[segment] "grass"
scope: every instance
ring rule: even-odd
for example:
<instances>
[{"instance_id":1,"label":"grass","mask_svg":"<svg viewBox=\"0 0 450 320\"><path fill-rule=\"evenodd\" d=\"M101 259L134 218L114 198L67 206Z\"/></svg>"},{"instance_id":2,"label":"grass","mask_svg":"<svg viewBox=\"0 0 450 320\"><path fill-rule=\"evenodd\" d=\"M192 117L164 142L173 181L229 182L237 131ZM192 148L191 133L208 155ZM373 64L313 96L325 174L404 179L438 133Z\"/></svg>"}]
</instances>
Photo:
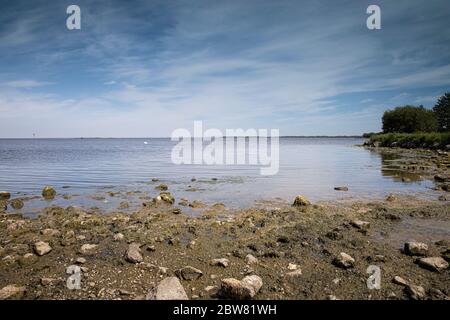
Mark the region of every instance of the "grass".
<instances>
[{"instance_id":1,"label":"grass","mask_svg":"<svg viewBox=\"0 0 450 320\"><path fill-rule=\"evenodd\" d=\"M435 149L446 149L446 146L450 145L450 132L442 133L425 133L419 132L417 133L395 133L375 134L370 137L370 143L372 144L376 143L382 147L389 147L412 148Z\"/></svg>"}]
</instances>

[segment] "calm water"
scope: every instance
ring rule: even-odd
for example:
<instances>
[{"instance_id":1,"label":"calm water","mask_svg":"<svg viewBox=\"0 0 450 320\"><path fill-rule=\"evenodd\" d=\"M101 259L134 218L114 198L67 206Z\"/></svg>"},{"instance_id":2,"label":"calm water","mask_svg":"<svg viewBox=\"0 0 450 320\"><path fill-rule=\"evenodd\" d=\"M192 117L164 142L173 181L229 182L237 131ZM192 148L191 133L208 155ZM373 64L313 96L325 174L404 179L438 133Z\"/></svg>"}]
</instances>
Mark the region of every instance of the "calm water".
<instances>
[{"instance_id":1,"label":"calm water","mask_svg":"<svg viewBox=\"0 0 450 320\"><path fill-rule=\"evenodd\" d=\"M425 196L431 192L432 182L419 180L403 184L393 172L382 170L383 159L380 155L355 146L362 143L363 139L343 138L281 138L280 143L280 170L276 176L260 176L258 166L221 166L173 165L170 156L174 142L166 139L0 139L0 190L10 191L14 197L40 195L43 186L52 185L58 190L58 197L50 204L65 205L77 205L87 207L115 208L120 201L128 200L134 206L140 205L145 198L159 194L154 188L158 183L166 183L176 198L186 197L190 200L198 199L209 203L222 202L231 207L243 207L255 204L257 200L279 198L290 201L298 194L303 194L314 200L323 200L347 198L383 197L389 193L413 193ZM25 211L49 205L47 201L40 198L26 202ZM349 192L337 192L332 189L340 185L349 187ZM111 191L120 192L120 196L110 197L106 194ZM160 182L152 182L151 178L159 178ZM194 176L198 181L190 182ZM136 193L126 195L130 190Z\"/></svg>"}]
</instances>

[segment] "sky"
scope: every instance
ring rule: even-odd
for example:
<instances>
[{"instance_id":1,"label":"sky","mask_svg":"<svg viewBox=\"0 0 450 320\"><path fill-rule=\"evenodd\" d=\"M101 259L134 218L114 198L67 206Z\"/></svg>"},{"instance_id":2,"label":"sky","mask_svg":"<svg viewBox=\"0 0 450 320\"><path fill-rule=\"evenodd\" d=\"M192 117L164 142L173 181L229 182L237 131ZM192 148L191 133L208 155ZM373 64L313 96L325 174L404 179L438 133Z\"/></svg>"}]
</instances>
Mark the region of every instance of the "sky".
<instances>
[{"instance_id":1,"label":"sky","mask_svg":"<svg viewBox=\"0 0 450 320\"><path fill-rule=\"evenodd\" d=\"M308 1L262 0L144 0L60 0L48 1L0 0L0 138L55 137L168 137L176 128L186 128L192 132L194 120L203 120L203 128L234 129L279 129L281 135L357 135L381 130L381 117L384 111L405 104L433 106L439 96L450 90L450 0L369 0L314 0ZM66 7L76 3L81 9L81 30L67 30L66 25ZM381 7L381 30L369 30L366 26L367 6L375 4Z\"/></svg>"}]
</instances>

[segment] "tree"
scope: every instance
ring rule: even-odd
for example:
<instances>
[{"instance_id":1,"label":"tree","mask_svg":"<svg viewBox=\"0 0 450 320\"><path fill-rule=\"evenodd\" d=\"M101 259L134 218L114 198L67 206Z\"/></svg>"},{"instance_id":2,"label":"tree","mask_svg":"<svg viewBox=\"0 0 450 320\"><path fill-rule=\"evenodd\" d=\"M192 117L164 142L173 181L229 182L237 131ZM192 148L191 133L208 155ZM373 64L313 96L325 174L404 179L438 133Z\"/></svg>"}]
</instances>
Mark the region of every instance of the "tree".
<instances>
[{"instance_id":1,"label":"tree","mask_svg":"<svg viewBox=\"0 0 450 320\"><path fill-rule=\"evenodd\" d=\"M437 130L437 122L433 110L426 109L422 106L412 106L408 105L406 106L398 107L393 110L389 110L385 112L382 119L383 125L383 132L387 133L391 132L400 133L425 132L433 132Z\"/></svg>"},{"instance_id":2,"label":"tree","mask_svg":"<svg viewBox=\"0 0 450 320\"><path fill-rule=\"evenodd\" d=\"M445 93L444 95L439 98L436 104L433 109L436 118L438 123L438 129L439 131L448 132L450 131L450 93Z\"/></svg>"}]
</instances>

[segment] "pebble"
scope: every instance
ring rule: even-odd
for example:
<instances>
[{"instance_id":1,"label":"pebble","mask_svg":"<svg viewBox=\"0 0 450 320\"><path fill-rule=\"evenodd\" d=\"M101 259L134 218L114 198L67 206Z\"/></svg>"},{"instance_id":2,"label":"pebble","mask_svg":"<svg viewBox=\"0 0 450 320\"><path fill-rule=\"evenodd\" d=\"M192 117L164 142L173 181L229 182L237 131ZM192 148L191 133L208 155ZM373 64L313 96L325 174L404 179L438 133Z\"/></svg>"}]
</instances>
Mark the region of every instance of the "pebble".
<instances>
[{"instance_id":1,"label":"pebble","mask_svg":"<svg viewBox=\"0 0 450 320\"><path fill-rule=\"evenodd\" d=\"M200 270L191 266L187 266L175 271L175 273L180 279L187 280L195 280L199 278L203 275L203 272Z\"/></svg>"},{"instance_id":2,"label":"pebble","mask_svg":"<svg viewBox=\"0 0 450 320\"><path fill-rule=\"evenodd\" d=\"M125 255L125 259L129 262L132 263L138 263L143 262L143 258L141 252L141 250L139 244L135 243L131 243L128 248Z\"/></svg>"},{"instance_id":3,"label":"pebble","mask_svg":"<svg viewBox=\"0 0 450 320\"><path fill-rule=\"evenodd\" d=\"M215 266L228 267L229 263L229 260L225 258L221 258L217 259L213 259L210 261L210 265L212 266Z\"/></svg>"},{"instance_id":4,"label":"pebble","mask_svg":"<svg viewBox=\"0 0 450 320\"><path fill-rule=\"evenodd\" d=\"M177 277L167 277L160 282L156 288L156 292L150 292L147 296L147 300L189 300L189 299L182 285Z\"/></svg>"},{"instance_id":5,"label":"pebble","mask_svg":"<svg viewBox=\"0 0 450 320\"><path fill-rule=\"evenodd\" d=\"M428 252L428 245L424 243L412 241L410 242L406 242L404 245L404 252L409 255L426 255Z\"/></svg>"},{"instance_id":6,"label":"pebble","mask_svg":"<svg viewBox=\"0 0 450 320\"><path fill-rule=\"evenodd\" d=\"M333 263L337 266L346 269L354 267L355 261L355 259L349 255L343 252L342 252L334 259Z\"/></svg>"},{"instance_id":7,"label":"pebble","mask_svg":"<svg viewBox=\"0 0 450 320\"><path fill-rule=\"evenodd\" d=\"M393 281L396 285L397 284L404 286L407 286L408 284L408 282L406 280L399 276L395 276L393 279Z\"/></svg>"},{"instance_id":8,"label":"pebble","mask_svg":"<svg viewBox=\"0 0 450 320\"><path fill-rule=\"evenodd\" d=\"M76 263L81 264L85 264L87 261L85 258L81 257L80 257L76 259Z\"/></svg>"},{"instance_id":9,"label":"pebble","mask_svg":"<svg viewBox=\"0 0 450 320\"><path fill-rule=\"evenodd\" d=\"M98 248L98 245L94 244L83 244L80 249L80 253L84 255L90 255L95 254Z\"/></svg>"},{"instance_id":10,"label":"pebble","mask_svg":"<svg viewBox=\"0 0 450 320\"><path fill-rule=\"evenodd\" d=\"M256 264L260 263L259 262L257 258L250 254L247 254L246 256L246 260L247 264L251 265Z\"/></svg>"}]
</instances>

